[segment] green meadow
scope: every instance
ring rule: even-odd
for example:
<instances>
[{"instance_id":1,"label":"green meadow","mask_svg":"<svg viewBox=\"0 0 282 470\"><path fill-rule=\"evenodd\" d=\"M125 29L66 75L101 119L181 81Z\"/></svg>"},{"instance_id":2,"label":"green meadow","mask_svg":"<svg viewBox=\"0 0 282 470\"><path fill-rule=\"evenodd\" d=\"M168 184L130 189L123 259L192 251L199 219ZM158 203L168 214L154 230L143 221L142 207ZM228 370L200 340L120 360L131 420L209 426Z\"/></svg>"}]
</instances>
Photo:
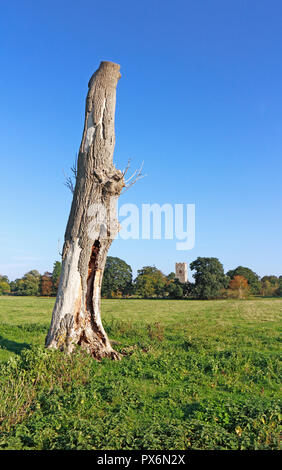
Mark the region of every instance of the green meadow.
<instances>
[{"instance_id":1,"label":"green meadow","mask_svg":"<svg viewBox=\"0 0 282 470\"><path fill-rule=\"evenodd\" d=\"M78 348L70 357L59 351L44 350L44 341L50 321L54 298L2 296L0 302L0 449L236 449L265 449L274 450L279 448L279 425L281 417L280 398L280 355L282 299L196 301L188 300L153 300L123 299L102 301L103 323L117 350L125 355L121 361L104 360L98 363Z\"/></svg>"}]
</instances>

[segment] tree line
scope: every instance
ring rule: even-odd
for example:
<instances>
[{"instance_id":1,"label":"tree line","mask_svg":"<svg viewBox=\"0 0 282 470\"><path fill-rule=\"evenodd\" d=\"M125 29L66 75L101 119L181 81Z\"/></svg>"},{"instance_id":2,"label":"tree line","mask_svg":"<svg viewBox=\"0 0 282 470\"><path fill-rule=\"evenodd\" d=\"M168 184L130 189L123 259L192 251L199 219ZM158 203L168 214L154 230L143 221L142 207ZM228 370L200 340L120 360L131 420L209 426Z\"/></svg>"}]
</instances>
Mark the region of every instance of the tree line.
<instances>
[{"instance_id":1,"label":"tree line","mask_svg":"<svg viewBox=\"0 0 282 470\"><path fill-rule=\"evenodd\" d=\"M110 298L133 296L143 298L172 298L179 299L183 298L198 299L239 298L247 298L250 296L259 295L269 297L282 296L282 276L277 276L271 275L260 278L256 273L249 268L240 266L225 273L222 263L216 258L199 257L190 264L190 268L193 273L193 282L181 283L175 276L173 272L168 275L164 275L161 271L154 266L146 266L137 271L137 277L133 280L131 267L124 261L118 258L108 257L106 264L102 288L102 296Z\"/></svg>"},{"instance_id":2,"label":"tree line","mask_svg":"<svg viewBox=\"0 0 282 470\"><path fill-rule=\"evenodd\" d=\"M225 273L222 263L217 258L199 257L189 265L193 273L193 282L182 283L175 277L175 273L164 275L156 266L145 266L137 271L137 276L133 280L132 267L120 258L108 256L106 262L102 286L102 298L126 298L130 297L147 298L202 299L237 298L243 299L251 296L282 297L282 276L267 275L261 278L249 268L240 266ZM61 263L57 260L54 264L52 273L46 272L42 275L36 270L29 271L22 278L10 282L7 276L0 276L0 295L7 294L28 296L29 295L56 296L61 272Z\"/></svg>"},{"instance_id":3,"label":"tree line","mask_svg":"<svg viewBox=\"0 0 282 470\"><path fill-rule=\"evenodd\" d=\"M40 295L45 296L56 296L60 278L61 270L61 262L56 261L53 266L53 272L46 272L42 275L36 270L32 270L26 273L23 277L10 282L7 276L0 275L0 295L7 294L17 295L22 296L36 296Z\"/></svg>"}]
</instances>

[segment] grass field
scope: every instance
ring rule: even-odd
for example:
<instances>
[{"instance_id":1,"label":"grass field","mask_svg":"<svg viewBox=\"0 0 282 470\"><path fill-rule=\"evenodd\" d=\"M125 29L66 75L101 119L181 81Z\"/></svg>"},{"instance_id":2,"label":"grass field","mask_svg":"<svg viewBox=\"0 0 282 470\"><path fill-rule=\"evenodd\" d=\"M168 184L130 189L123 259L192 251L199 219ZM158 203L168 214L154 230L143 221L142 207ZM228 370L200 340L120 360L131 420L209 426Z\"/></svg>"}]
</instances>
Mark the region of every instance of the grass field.
<instances>
[{"instance_id":1,"label":"grass field","mask_svg":"<svg viewBox=\"0 0 282 470\"><path fill-rule=\"evenodd\" d=\"M98 363L79 350L70 357L59 352L44 350L44 340L50 320L54 299L25 297L0 297L0 448L5 449L265 449L279 449L280 391L280 332L282 308L282 299L263 299L243 301L123 300L102 300L104 325L111 339L116 341L116 349L127 354L120 362L105 360Z\"/></svg>"}]
</instances>

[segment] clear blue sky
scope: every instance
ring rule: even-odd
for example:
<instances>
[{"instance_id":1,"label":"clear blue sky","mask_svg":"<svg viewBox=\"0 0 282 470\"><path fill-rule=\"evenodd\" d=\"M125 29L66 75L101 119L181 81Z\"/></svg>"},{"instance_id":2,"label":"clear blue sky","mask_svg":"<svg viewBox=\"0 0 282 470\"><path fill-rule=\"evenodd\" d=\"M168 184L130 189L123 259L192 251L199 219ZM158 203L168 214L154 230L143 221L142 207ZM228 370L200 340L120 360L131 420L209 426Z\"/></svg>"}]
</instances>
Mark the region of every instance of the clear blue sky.
<instances>
[{"instance_id":1,"label":"clear blue sky","mask_svg":"<svg viewBox=\"0 0 282 470\"><path fill-rule=\"evenodd\" d=\"M0 272L13 279L34 268L42 272L52 269L53 262L58 258L58 239L61 249L72 196L64 184L63 170L69 171L81 140L88 80L103 59L120 63L122 76L118 86L117 94L115 163L122 169L130 156L134 168L144 160L144 172L148 175L123 196L119 203L194 203L196 207L196 245L192 251L176 251L175 240L116 240L109 253L124 259L135 269L154 264L166 273L173 271L175 261L191 262L198 256L214 256L220 259L226 271L239 265L248 266L259 274L282 274L281 178L282 174L282 0L144 0L140 1L48 0L2 0L1 5L0 34L1 58L0 118L1 140L1 197Z\"/></svg>"}]
</instances>

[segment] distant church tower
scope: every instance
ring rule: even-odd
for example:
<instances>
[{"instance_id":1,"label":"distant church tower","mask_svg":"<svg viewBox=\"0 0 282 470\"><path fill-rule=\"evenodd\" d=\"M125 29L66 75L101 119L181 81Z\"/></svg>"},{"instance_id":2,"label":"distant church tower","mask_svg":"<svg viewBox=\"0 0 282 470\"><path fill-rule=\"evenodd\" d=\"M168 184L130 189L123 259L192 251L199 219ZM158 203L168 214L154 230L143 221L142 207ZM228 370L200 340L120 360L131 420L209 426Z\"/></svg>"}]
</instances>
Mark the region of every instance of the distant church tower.
<instances>
[{"instance_id":1,"label":"distant church tower","mask_svg":"<svg viewBox=\"0 0 282 470\"><path fill-rule=\"evenodd\" d=\"M180 282L185 283L188 281L188 274L187 263L175 263L175 276Z\"/></svg>"}]
</instances>

